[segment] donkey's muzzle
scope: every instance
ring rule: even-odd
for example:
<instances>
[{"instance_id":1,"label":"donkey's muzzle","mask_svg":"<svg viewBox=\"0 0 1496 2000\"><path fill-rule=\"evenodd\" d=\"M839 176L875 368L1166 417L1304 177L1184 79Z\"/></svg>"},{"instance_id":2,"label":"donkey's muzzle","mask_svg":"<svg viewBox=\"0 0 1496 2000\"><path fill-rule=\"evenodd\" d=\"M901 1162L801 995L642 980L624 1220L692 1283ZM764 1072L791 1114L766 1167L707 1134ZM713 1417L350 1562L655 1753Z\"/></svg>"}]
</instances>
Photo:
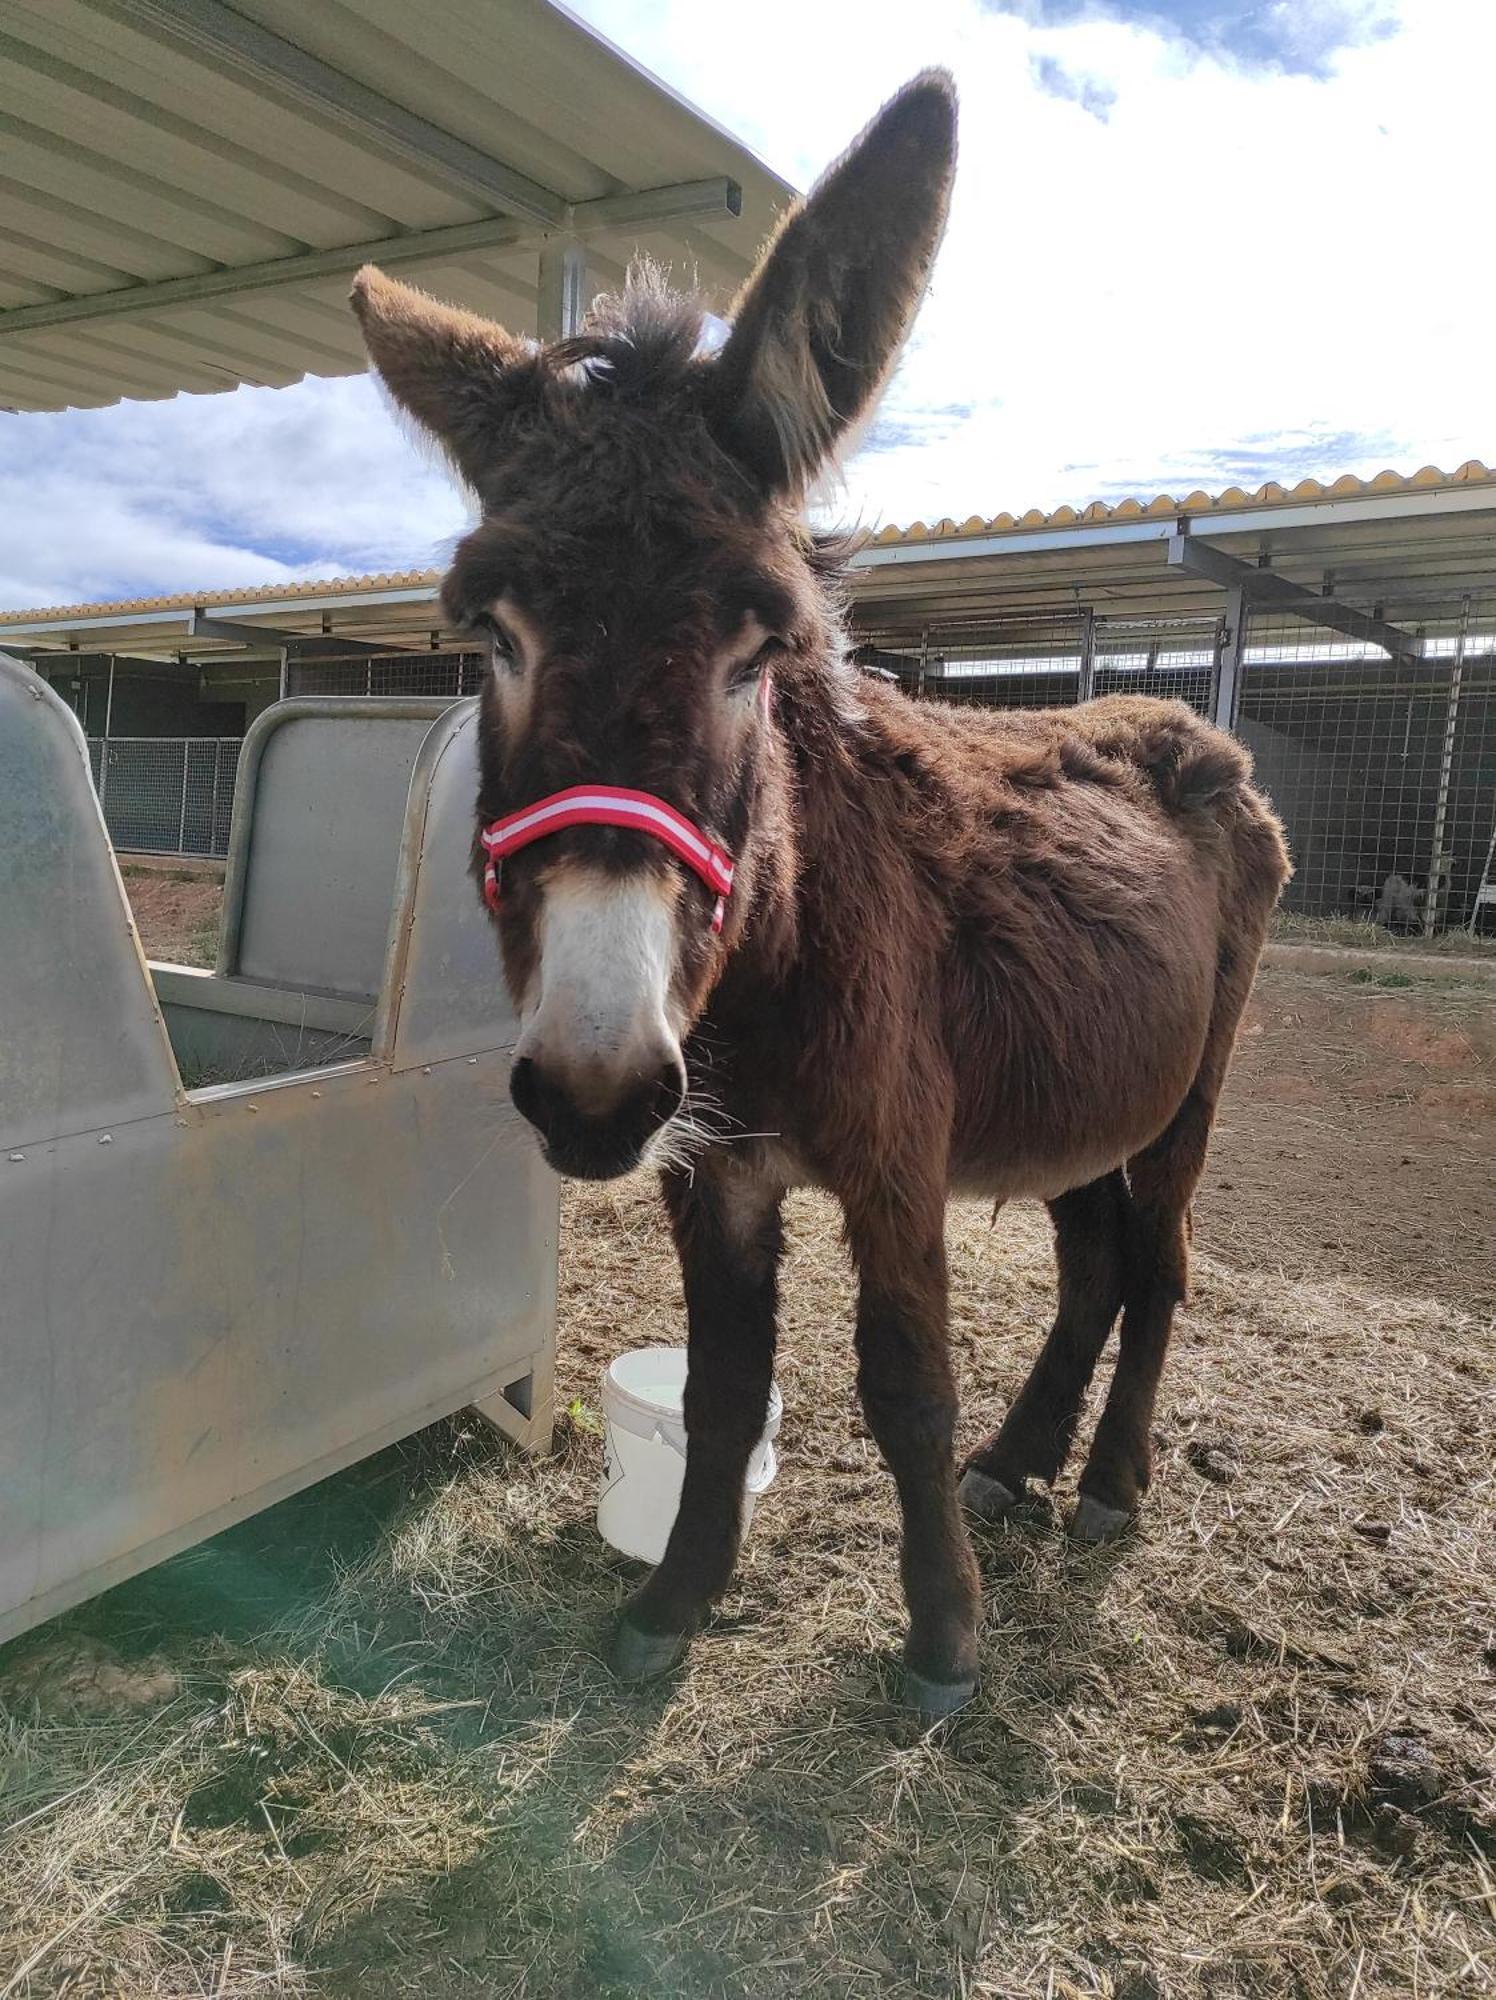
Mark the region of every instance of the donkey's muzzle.
<instances>
[{"instance_id":1,"label":"donkey's muzzle","mask_svg":"<svg viewBox=\"0 0 1496 2000\"><path fill-rule=\"evenodd\" d=\"M558 1173L576 1179L605 1180L624 1175L638 1165L647 1141L681 1109L687 1082L680 1058L672 1054L642 1077L630 1077L619 1092L603 1096L595 1079L546 1064L540 1058L522 1057L512 1065L510 1087L513 1104L541 1136L548 1164Z\"/></svg>"}]
</instances>

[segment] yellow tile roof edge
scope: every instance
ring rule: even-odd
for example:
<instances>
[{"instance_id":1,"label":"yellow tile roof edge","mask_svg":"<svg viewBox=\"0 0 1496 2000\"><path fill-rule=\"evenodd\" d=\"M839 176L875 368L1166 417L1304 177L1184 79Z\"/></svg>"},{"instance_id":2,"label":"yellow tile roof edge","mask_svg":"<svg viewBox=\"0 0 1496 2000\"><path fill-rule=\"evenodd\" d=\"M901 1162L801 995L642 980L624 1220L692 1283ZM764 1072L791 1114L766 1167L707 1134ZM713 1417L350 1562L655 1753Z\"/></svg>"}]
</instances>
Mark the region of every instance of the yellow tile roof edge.
<instances>
[{"instance_id":1,"label":"yellow tile roof edge","mask_svg":"<svg viewBox=\"0 0 1496 2000\"><path fill-rule=\"evenodd\" d=\"M1182 497L1162 493L1147 502L1132 496L1113 503L1095 501L1078 509L1065 504L1049 511L1033 508L1020 515L1005 511L989 518L974 515L959 523L948 517L931 524L920 519L904 527L888 525L871 538L875 546L931 540L949 540L1013 531L1232 510L1333 499L1362 494L1384 495L1483 482L1496 482L1496 470L1472 458L1449 474L1430 464L1407 476L1385 469L1369 480L1347 473L1327 482L1308 477L1289 487L1271 480L1252 492L1234 486L1215 496L1198 489Z\"/></svg>"},{"instance_id":2,"label":"yellow tile roof edge","mask_svg":"<svg viewBox=\"0 0 1496 2000\"><path fill-rule=\"evenodd\" d=\"M1496 480L1496 469L1470 458L1449 474L1430 464L1407 476L1385 469L1367 481L1347 473L1327 482L1305 477L1290 488L1271 480L1250 493L1236 486L1214 496L1197 489L1182 498L1163 493L1146 502L1132 496L1113 503L1095 501L1079 509L1065 504L1049 511L1031 508L1018 517L1007 511L988 518L973 515L959 524L947 516L931 526L920 519L904 527L888 525L871 538L873 546L963 538L1043 528L1302 503L1361 494L1385 495ZM434 569L222 590L187 592L137 599L0 612L0 628L77 616L120 617L165 611L248 606L263 602L362 594L373 591L436 586L442 574Z\"/></svg>"},{"instance_id":3,"label":"yellow tile roof edge","mask_svg":"<svg viewBox=\"0 0 1496 2000\"><path fill-rule=\"evenodd\" d=\"M432 569L272 584L234 589L192 591L142 598L0 612L0 627L42 620L64 619L76 615L124 617L150 613L249 606L259 603L360 594L372 591L406 589L439 585L443 572Z\"/></svg>"}]
</instances>

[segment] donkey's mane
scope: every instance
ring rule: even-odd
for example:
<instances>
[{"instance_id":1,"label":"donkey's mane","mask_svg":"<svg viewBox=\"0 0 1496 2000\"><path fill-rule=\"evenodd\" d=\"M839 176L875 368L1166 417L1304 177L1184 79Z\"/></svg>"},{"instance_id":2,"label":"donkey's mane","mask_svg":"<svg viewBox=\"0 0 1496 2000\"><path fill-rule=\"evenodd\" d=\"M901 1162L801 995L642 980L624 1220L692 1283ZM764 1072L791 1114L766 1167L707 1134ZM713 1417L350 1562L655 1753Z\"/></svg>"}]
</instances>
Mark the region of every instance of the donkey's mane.
<instances>
[{"instance_id":1,"label":"donkey's mane","mask_svg":"<svg viewBox=\"0 0 1496 2000\"><path fill-rule=\"evenodd\" d=\"M687 380L709 309L699 294L672 289L667 270L649 260L639 260L631 266L622 292L596 298L583 328L576 335L543 349L541 361L549 376L566 379L566 371L584 366L588 382L627 397Z\"/></svg>"},{"instance_id":2,"label":"donkey's mane","mask_svg":"<svg viewBox=\"0 0 1496 2000\"><path fill-rule=\"evenodd\" d=\"M537 360L550 381L579 385L630 400L645 396L668 401L672 391L689 385L707 359L702 348L703 329L711 317L710 305L699 293L674 289L667 268L641 257L631 265L622 291L599 296L592 304L584 327L575 335L540 350ZM803 523L799 537L801 553L835 609L841 610L848 564L867 537L861 530L825 529Z\"/></svg>"}]
</instances>

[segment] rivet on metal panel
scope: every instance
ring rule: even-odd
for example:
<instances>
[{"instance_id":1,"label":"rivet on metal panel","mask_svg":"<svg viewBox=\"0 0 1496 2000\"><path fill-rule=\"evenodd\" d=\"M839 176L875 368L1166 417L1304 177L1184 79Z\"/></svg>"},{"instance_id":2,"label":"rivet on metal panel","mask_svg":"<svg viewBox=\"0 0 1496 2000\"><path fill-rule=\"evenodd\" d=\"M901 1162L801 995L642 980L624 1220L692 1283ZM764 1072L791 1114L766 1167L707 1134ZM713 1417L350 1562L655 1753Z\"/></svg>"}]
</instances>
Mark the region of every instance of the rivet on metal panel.
<instances>
[{"instance_id":1,"label":"rivet on metal panel","mask_svg":"<svg viewBox=\"0 0 1496 2000\"><path fill-rule=\"evenodd\" d=\"M13 1163L20 1163L24 1161L24 1154L20 1152L14 1152L9 1155L9 1160Z\"/></svg>"},{"instance_id":2,"label":"rivet on metal panel","mask_svg":"<svg viewBox=\"0 0 1496 2000\"><path fill-rule=\"evenodd\" d=\"M105 1133L100 1136L98 1142L101 1146L112 1144L112 1134Z\"/></svg>"},{"instance_id":3,"label":"rivet on metal panel","mask_svg":"<svg viewBox=\"0 0 1496 2000\"><path fill-rule=\"evenodd\" d=\"M323 1094L320 1089L315 1089L311 1092L311 1096L314 1100L321 1098Z\"/></svg>"},{"instance_id":4,"label":"rivet on metal panel","mask_svg":"<svg viewBox=\"0 0 1496 2000\"><path fill-rule=\"evenodd\" d=\"M478 1057L470 1057L466 1059L469 1066L476 1066L478 1062Z\"/></svg>"},{"instance_id":5,"label":"rivet on metal panel","mask_svg":"<svg viewBox=\"0 0 1496 2000\"><path fill-rule=\"evenodd\" d=\"M422 1074L429 1076L432 1072L430 1065L422 1065Z\"/></svg>"},{"instance_id":6,"label":"rivet on metal panel","mask_svg":"<svg viewBox=\"0 0 1496 2000\"><path fill-rule=\"evenodd\" d=\"M251 1114L256 1114L260 1107L256 1104L252 1103L246 1107L248 1112Z\"/></svg>"}]
</instances>

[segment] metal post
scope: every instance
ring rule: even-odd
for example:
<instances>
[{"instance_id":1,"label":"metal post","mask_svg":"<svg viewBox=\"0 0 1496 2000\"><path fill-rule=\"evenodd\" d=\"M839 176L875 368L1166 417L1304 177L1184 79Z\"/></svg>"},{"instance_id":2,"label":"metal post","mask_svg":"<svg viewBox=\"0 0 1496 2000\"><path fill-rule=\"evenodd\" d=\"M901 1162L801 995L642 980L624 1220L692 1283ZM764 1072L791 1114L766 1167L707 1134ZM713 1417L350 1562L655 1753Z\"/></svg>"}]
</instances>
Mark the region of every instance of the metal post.
<instances>
[{"instance_id":1,"label":"metal post","mask_svg":"<svg viewBox=\"0 0 1496 2000\"><path fill-rule=\"evenodd\" d=\"M1088 607L1082 613L1082 628L1077 690L1077 703L1083 703L1092 698L1094 691L1095 667L1095 630L1096 620L1094 610Z\"/></svg>"},{"instance_id":2,"label":"metal post","mask_svg":"<svg viewBox=\"0 0 1496 2000\"><path fill-rule=\"evenodd\" d=\"M586 310L586 253L581 243L558 238L545 241L539 253L537 324L538 337L545 342L568 338L579 330Z\"/></svg>"},{"instance_id":3,"label":"metal post","mask_svg":"<svg viewBox=\"0 0 1496 2000\"><path fill-rule=\"evenodd\" d=\"M179 828L178 854L185 853L185 830L191 739L184 739L182 745L182 774Z\"/></svg>"},{"instance_id":4,"label":"metal post","mask_svg":"<svg viewBox=\"0 0 1496 2000\"><path fill-rule=\"evenodd\" d=\"M100 754L98 793L102 810L107 798L107 776L109 764L109 745L112 722L112 708L114 693L116 656L111 653L108 657L108 672L106 698L106 710Z\"/></svg>"},{"instance_id":5,"label":"metal post","mask_svg":"<svg viewBox=\"0 0 1496 2000\"><path fill-rule=\"evenodd\" d=\"M1247 637L1248 604L1245 588L1239 585L1232 588L1228 594L1225 624L1219 648L1213 719L1218 726L1229 730L1235 727L1239 705L1239 694Z\"/></svg>"},{"instance_id":6,"label":"metal post","mask_svg":"<svg viewBox=\"0 0 1496 2000\"><path fill-rule=\"evenodd\" d=\"M1439 775L1424 916L1424 935L1429 938L1434 934L1440 910L1442 881L1446 862L1444 847L1457 727L1470 616L1470 595L1462 596L1460 624L1451 674Z\"/></svg>"},{"instance_id":7,"label":"metal post","mask_svg":"<svg viewBox=\"0 0 1496 2000\"><path fill-rule=\"evenodd\" d=\"M206 851L210 855L216 852L216 836L219 823L223 753L224 744L227 739L219 739L215 745L213 778L208 821L208 833Z\"/></svg>"},{"instance_id":8,"label":"metal post","mask_svg":"<svg viewBox=\"0 0 1496 2000\"><path fill-rule=\"evenodd\" d=\"M289 649L285 646L281 646L279 654L278 699L283 700L287 698L288 690L288 669Z\"/></svg>"},{"instance_id":9,"label":"metal post","mask_svg":"<svg viewBox=\"0 0 1496 2000\"><path fill-rule=\"evenodd\" d=\"M1464 929L1473 937L1476 933L1476 926L1487 888L1492 878L1493 864L1496 860L1496 823L1493 828L1486 852L1485 859L1472 903L1469 917Z\"/></svg>"}]
</instances>

